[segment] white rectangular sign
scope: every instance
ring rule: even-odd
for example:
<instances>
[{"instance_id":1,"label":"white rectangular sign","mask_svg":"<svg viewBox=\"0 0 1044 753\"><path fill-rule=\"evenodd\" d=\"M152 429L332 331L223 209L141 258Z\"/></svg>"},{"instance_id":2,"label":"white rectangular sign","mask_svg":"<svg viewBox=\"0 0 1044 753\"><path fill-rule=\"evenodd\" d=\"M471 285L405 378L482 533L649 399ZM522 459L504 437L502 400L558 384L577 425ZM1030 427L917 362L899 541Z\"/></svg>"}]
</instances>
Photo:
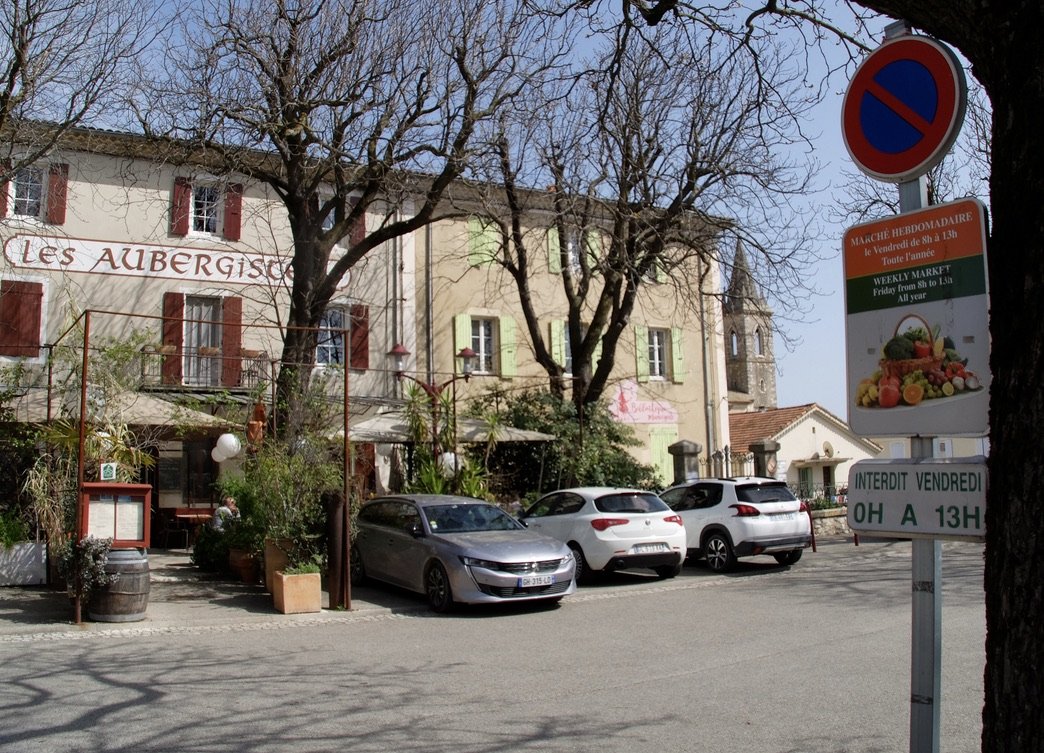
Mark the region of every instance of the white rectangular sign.
<instances>
[{"instance_id":1,"label":"white rectangular sign","mask_svg":"<svg viewBox=\"0 0 1044 753\"><path fill-rule=\"evenodd\" d=\"M849 527L854 531L872 533L885 533L902 538L976 539L984 541L987 479L986 457L977 456L969 458L935 459L862 460L854 464L849 475L847 503Z\"/></svg>"}]
</instances>

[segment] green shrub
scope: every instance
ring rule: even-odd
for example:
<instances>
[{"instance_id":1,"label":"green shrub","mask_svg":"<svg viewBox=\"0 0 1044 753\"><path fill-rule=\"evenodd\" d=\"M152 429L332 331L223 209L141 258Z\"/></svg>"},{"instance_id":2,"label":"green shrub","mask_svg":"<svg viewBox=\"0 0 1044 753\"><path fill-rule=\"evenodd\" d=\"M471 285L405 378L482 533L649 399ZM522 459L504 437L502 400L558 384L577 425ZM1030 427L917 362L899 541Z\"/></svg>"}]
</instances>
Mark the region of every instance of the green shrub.
<instances>
[{"instance_id":1,"label":"green shrub","mask_svg":"<svg viewBox=\"0 0 1044 753\"><path fill-rule=\"evenodd\" d=\"M29 540L29 528L23 516L15 509L0 511L0 546L10 548L16 543Z\"/></svg>"}]
</instances>

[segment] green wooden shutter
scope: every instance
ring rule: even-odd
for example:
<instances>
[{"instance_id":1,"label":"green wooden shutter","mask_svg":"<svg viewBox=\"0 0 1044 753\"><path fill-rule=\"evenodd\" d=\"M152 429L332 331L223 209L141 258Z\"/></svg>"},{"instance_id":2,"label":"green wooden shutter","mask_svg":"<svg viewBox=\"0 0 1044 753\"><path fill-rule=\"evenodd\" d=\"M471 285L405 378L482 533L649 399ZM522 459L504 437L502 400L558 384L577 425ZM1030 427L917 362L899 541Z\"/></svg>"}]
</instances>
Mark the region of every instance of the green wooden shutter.
<instances>
[{"instance_id":1,"label":"green wooden shutter","mask_svg":"<svg viewBox=\"0 0 1044 753\"><path fill-rule=\"evenodd\" d=\"M678 430L676 426L660 426L650 428L650 442L651 464L656 469L662 484L670 484L673 480L673 460L668 448L678 440Z\"/></svg>"},{"instance_id":2,"label":"green wooden shutter","mask_svg":"<svg viewBox=\"0 0 1044 753\"><path fill-rule=\"evenodd\" d=\"M548 258L548 269L551 274L562 274L561 253L558 231L556 227L552 227L547 230L546 239Z\"/></svg>"},{"instance_id":3,"label":"green wooden shutter","mask_svg":"<svg viewBox=\"0 0 1044 753\"><path fill-rule=\"evenodd\" d=\"M560 365L565 365L565 340L566 334L565 330L566 324L565 320L556 320L549 321L549 335L551 355L553 360Z\"/></svg>"},{"instance_id":4,"label":"green wooden shutter","mask_svg":"<svg viewBox=\"0 0 1044 753\"><path fill-rule=\"evenodd\" d=\"M465 347L470 348L472 343L471 336L471 317L467 314L458 314L453 318L454 336L454 353L458 352ZM455 370L458 359L454 358Z\"/></svg>"},{"instance_id":5,"label":"green wooden shutter","mask_svg":"<svg viewBox=\"0 0 1044 753\"><path fill-rule=\"evenodd\" d=\"M588 257L588 263L593 274L599 269L601 258L602 248L601 235L597 231L591 230L587 230L584 234L583 244L584 250Z\"/></svg>"},{"instance_id":6,"label":"green wooden shutter","mask_svg":"<svg viewBox=\"0 0 1044 753\"><path fill-rule=\"evenodd\" d=\"M498 246L498 237L496 225L492 221L476 216L471 216L468 221L469 253L468 261L471 266L489 266L495 257Z\"/></svg>"},{"instance_id":7,"label":"green wooden shutter","mask_svg":"<svg viewBox=\"0 0 1044 753\"><path fill-rule=\"evenodd\" d=\"M670 331L670 341L672 362L671 369L671 378L674 383L680 384L684 382L685 376L685 368L683 354L682 340L683 334L681 328L673 327Z\"/></svg>"},{"instance_id":8,"label":"green wooden shutter","mask_svg":"<svg viewBox=\"0 0 1044 753\"><path fill-rule=\"evenodd\" d=\"M650 378L649 350L648 329L640 325L635 325L635 332L636 377L638 382L648 382Z\"/></svg>"},{"instance_id":9,"label":"green wooden shutter","mask_svg":"<svg viewBox=\"0 0 1044 753\"><path fill-rule=\"evenodd\" d=\"M517 356L516 325L514 319L505 316L499 318L500 374L501 378L514 378L517 374Z\"/></svg>"}]
</instances>

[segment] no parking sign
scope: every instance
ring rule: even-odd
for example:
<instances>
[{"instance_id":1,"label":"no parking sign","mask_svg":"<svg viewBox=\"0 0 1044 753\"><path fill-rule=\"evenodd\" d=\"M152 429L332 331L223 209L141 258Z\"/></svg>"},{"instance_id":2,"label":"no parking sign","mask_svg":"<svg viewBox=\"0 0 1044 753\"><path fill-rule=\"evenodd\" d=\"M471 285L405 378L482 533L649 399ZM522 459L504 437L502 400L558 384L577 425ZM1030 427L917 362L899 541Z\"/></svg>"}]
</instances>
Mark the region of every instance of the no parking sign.
<instances>
[{"instance_id":1,"label":"no parking sign","mask_svg":"<svg viewBox=\"0 0 1044 753\"><path fill-rule=\"evenodd\" d=\"M962 67L952 51L940 42L924 36L906 35L887 41L870 54L857 70L846 92L842 113L842 127L846 146L854 162L863 172L879 180L899 183L918 178L939 162L951 148L959 132L964 116L967 87Z\"/></svg>"}]
</instances>

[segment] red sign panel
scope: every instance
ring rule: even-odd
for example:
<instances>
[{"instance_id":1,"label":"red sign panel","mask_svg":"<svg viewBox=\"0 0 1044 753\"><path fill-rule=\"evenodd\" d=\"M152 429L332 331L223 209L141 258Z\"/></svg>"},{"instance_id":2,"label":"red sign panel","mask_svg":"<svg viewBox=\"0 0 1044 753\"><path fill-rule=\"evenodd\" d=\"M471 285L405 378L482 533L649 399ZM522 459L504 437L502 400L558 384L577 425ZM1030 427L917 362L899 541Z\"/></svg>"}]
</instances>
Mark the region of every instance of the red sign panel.
<instances>
[{"instance_id":1,"label":"red sign panel","mask_svg":"<svg viewBox=\"0 0 1044 753\"><path fill-rule=\"evenodd\" d=\"M842 114L842 125L846 147L858 167L870 176L883 181L902 182L917 178L939 162L953 145L962 123L966 101L966 84L962 67L953 52L946 46L928 37L908 35L887 41L871 54L858 68L845 95Z\"/></svg>"}]
</instances>

